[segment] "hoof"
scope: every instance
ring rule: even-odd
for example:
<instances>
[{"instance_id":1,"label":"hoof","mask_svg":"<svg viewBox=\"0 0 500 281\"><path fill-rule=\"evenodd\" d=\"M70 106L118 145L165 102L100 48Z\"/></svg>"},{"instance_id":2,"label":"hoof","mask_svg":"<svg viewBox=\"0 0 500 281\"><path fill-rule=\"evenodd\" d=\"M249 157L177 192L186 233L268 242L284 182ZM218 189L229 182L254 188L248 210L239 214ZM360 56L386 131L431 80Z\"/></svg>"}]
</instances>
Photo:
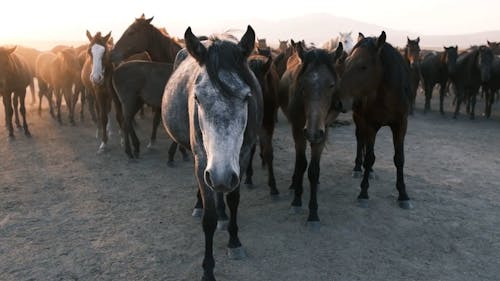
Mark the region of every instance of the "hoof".
<instances>
[{"instance_id":1,"label":"hoof","mask_svg":"<svg viewBox=\"0 0 500 281\"><path fill-rule=\"evenodd\" d=\"M192 217L201 218L203 213L203 209L201 208L194 208L192 212Z\"/></svg>"},{"instance_id":2,"label":"hoof","mask_svg":"<svg viewBox=\"0 0 500 281\"><path fill-rule=\"evenodd\" d=\"M107 152L108 149L106 144L105 143L101 143L101 144L97 151L97 154L102 154L106 152Z\"/></svg>"},{"instance_id":3,"label":"hoof","mask_svg":"<svg viewBox=\"0 0 500 281\"><path fill-rule=\"evenodd\" d=\"M319 232L321 227L321 225L320 221L307 221L306 224L307 229L312 232Z\"/></svg>"},{"instance_id":4,"label":"hoof","mask_svg":"<svg viewBox=\"0 0 500 281\"><path fill-rule=\"evenodd\" d=\"M412 205L410 200L400 200L399 202L398 200L399 207L403 209L408 210L413 209L413 205Z\"/></svg>"},{"instance_id":5,"label":"hoof","mask_svg":"<svg viewBox=\"0 0 500 281\"><path fill-rule=\"evenodd\" d=\"M227 254L229 258L235 260L239 260L243 259L247 257L246 252L242 246L234 248L227 248Z\"/></svg>"},{"instance_id":6,"label":"hoof","mask_svg":"<svg viewBox=\"0 0 500 281\"><path fill-rule=\"evenodd\" d=\"M369 199L362 199L358 198L358 206L362 208L368 208L369 206Z\"/></svg>"},{"instance_id":7,"label":"hoof","mask_svg":"<svg viewBox=\"0 0 500 281\"><path fill-rule=\"evenodd\" d=\"M352 177L355 178L362 178L362 171L353 171L352 173Z\"/></svg>"},{"instance_id":8,"label":"hoof","mask_svg":"<svg viewBox=\"0 0 500 281\"><path fill-rule=\"evenodd\" d=\"M190 162L191 160L190 156L187 154L185 155L183 155L183 161L186 162Z\"/></svg>"},{"instance_id":9,"label":"hoof","mask_svg":"<svg viewBox=\"0 0 500 281\"><path fill-rule=\"evenodd\" d=\"M150 150L155 150L155 148L156 148L154 143L152 142L151 142L147 145L147 149Z\"/></svg>"},{"instance_id":10,"label":"hoof","mask_svg":"<svg viewBox=\"0 0 500 281\"><path fill-rule=\"evenodd\" d=\"M171 160L167 161L167 166L171 168L174 168L175 166L175 162L173 161L169 161Z\"/></svg>"},{"instance_id":11,"label":"hoof","mask_svg":"<svg viewBox=\"0 0 500 281\"><path fill-rule=\"evenodd\" d=\"M304 211L301 206L291 206L289 213L292 214L302 214Z\"/></svg>"},{"instance_id":12,"label":"hoof","mask_svg":"<svg viewBox=\"0 0 500 281\"><path fill-rule=\"evenodd\" d=\"M217 230L222 231L223 231L227 230L228 226L228 220L218 220L217 223Z\"/></svg>"},{"instance_id":13,"label":"hoof","mask_svg":"<svg viewBox=\"0 0 500 281\"><path fill-rule=\"evenodd\" d=\"M31 137L32 136L30 132L29 131L25 131L25 136L27 137Z\"/></svg>"},{"instance_id":14,"label":"hoof","mask_svg":"<svg viewBox=\"0 0 500 281\"><path fill-rule=\"evenodd\" d=\"M369 179L377 180L379 178L377 174L373 171L372 170L369 174Z\"/></svg>"}]
</instances>

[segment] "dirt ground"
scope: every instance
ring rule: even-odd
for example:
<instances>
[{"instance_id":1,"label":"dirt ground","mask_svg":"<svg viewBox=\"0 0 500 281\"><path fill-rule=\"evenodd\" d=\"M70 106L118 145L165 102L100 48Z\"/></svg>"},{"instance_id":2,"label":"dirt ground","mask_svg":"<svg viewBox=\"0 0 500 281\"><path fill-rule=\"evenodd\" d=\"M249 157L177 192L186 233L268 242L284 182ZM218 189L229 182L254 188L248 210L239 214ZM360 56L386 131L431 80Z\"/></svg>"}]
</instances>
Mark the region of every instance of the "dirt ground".
<instances>
[{"instance_id":1,"label":"dirt ground","mask_svg":"<svg viewBox=\"0 0 500 281\"><path fill-rule=\"evenodd\" d=\"M235 281L266 280L273 281L428 280L499 280L500 272L500 106L496 103L493 118L470 120L462 113L456 121L451 118L451 97L446 98L447 114L443 117L435 112L424 115L422 111L423 100L421 94L417 101L417 113L410 117L406 145L405 181L414 206L413 210L403 210L397 207L392 142L389 128L379 131L375 149L377 158L374 168L379 178L371 181L369 208L359 208L356 203L360 180L351 178L355 150L354 125L337 127L330 131L328 144L322 158L319 197L320 232L311 232L305 226L307 211L297 215L289 212L292 198L288 191L294 164L293 143L288 123L280 116L275 136L275 170L281 199L273 202L268 195L265 171L255 162L255 189L242 188L239 216L240 237L248 256L245 260L231 260L226 256L227 232L217 232L214 241L217 280ZM138 120L138 134L141 138L142 158L135 162L128 161L116 133L111 137L109 153L95 155L99 144L95 138L95 126L89 118L73 127L67 121L67 112L63 111L65 124L61 126L51 118L45 108L40 118L33 107L29 107L28 119L33 138L27 138L18 130L14 140L8 140L6 129L0 129L0 280L199 280L202 272L203 236L200 222L191 216L196 190L192 164L176 156L177 168L168 168L166 163L169 140L161 127L156 150L146 151L151 115ZM305 207L310 195L306 181L304 199ZM350 113L340 117L350 121ZM482 112L482 101L476 111ZM0 117L4 123L3 105ZM437 108L435 96L432 110Z\"/></svg>"}]
</instances>

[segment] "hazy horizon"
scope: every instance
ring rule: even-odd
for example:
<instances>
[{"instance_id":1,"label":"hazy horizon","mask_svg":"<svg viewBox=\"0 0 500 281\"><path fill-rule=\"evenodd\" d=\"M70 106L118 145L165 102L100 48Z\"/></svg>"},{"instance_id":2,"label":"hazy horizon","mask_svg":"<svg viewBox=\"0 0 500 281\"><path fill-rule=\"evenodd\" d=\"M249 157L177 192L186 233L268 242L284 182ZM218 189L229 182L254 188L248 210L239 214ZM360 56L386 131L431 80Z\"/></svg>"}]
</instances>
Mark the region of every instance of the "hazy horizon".
<instances>
[{"instance_id":1,"label":"hazy horizon","mask_svg":"<svg viewBox=\"0 0 500 281\"><path fill-rule=\"evenodd\" d=\"M301 4L272 1L255 0L243 8L238 6L245 4L227 0L191 1L188 8L182 3L166 3L162 1L121 1L123 2L87 0L86 4L48 0L41 2L32 2L19 0L6 4L8 12L0 18L1 26L10 28L2 28L0 35L0 44L22 44L26 42L86 42L85 30L95 33L96 31L107 32L111 31L116 40L135 18L145 13L146 17L154 17L153 24L159 27L165 27L171 35L181 37L188 26L200 34L205 33L221 32L228 28L243 29L247 26L232 26L236 22L245 21L249 24L266 21L272 24L302 16L327 14L389 29L402 31L417 35L459 35L500 30L500 17L496 14L500 9L500 1L477 0L473 2L462 0L420 0L417 5L409 5L396 0L383 0L375 1L363 0L343 2L311 0ZM332 36L338 34L332 31ZM234 11L228 14L228 10Z\"/></svg>"}]
</instances>

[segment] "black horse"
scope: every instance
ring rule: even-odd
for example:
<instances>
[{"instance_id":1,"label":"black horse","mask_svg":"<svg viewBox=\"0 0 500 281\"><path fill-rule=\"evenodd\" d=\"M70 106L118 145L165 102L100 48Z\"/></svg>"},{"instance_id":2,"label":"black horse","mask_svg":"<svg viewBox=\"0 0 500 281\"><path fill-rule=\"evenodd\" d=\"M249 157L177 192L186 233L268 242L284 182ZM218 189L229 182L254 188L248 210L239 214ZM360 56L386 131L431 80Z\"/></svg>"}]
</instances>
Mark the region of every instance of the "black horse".
<instances>
[{"instance_id":1,"label":"black horse","mask_svg":"<svg viewBox=\"0 0 500 281\"><path fill-rule=\"evenodd\" d=\"M358 199L361 206L367 206L369 177L375 160L374 147L377 131L383 126L389 126L392 130L395 153L394 161L397 171L396 187L399 193L398 201L400 207L406 209L411 208L410 200L407 194L404 179L404 141L407 129L407 121L410 104L410 93L411 87L409 67L401 55L396 49L386 42L386 35L383 31L380 36L367 38L360 34L358 41L345 62L345 69L339 84L339 91L341 100L351 97L353 98L353 119L356 125L357 150L354 171L354 175L361 175L361 168L363 164L364 170L360 193Z\"/></svg>"},{"instance_id":2,"label":"black horse","mask_svg":"<svg viewBox=\"0 0 500 281\"><path fill-rule=\"evenodd\" d=\"M435 52L427 54L421 61L420 67L425 95L425 101L424 112L430 111L430 101L432 97L433 88L436 84L440 84L440 113L444 114L443 102L444 100L446 87L450 76L454 71L458 54L458 46L453 47L444 47L444 52Z\"/></svg>"},{"instance_id":3,"label":"black horse","mask_svg":"<svg viewBox=\"0 0 500 281\"><path fill-rule=\"evenodd\" d=\"M495 100L495 95L500 89L500 56L494 56L493 61L491 67L491 76L488 82L484 83L482 86L485 93L485 110L484 114L486 118L490 118L491 114L492 106Z\"/></svg>"},{"instance_id":4,"label":"black horse","mask_svg":"<svg viewBox=\"0 0 500 281\"><path fill-rule=\"evenodd\" d=\"M451 73L451 80L455 86L456 102L453 118L457 118L460 108L461 103L465 101L469 105L467 106L470 119L475 119L475 110L476 96L481 85L488 82L491 76L491 68L494 56L490 48L486 46L480 46L478 47L474 47L463 53L457 58L456 69L452 75Z\"/></svg>"}]
</instances>

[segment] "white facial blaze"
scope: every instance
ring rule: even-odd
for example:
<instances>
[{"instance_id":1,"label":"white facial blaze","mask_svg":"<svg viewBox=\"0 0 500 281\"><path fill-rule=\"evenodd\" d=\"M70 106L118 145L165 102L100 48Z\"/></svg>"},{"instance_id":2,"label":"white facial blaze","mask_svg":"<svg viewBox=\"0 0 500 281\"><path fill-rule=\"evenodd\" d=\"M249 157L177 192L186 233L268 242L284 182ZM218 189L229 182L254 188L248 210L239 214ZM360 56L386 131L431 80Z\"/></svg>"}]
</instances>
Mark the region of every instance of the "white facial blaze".
<instances>
[{"instance_id":1,"label":"white facial blaze","mask_svg":"<svg viewBox=\"0 0 500 281\"><path fill-rule=\"evenodd\" d=\"M90 75L90 79L93 83L97 84L101 84L103 80L104 76L104 68L102 64L102 59L105 52L105 47L101 45L97 44L95 44L91 47L92 59L92 70Z\"/></svg>"},{"instance_id":2,"label":"white facial blaze","mask_svg":"<svg viewBox=\"0 0 500 281\"><path fill-rule=\"evenodd\" d=\"M207 157L207 170L224 171L230 169L239 176L240 172L239 158L247 123L248 113L248 103L242 98L244 93L249 93L250 89L241 79L232 74L221 72L220 75L221 80L225 81L231 90L237 90L236 94L229 93L225 96L208 80L208 75L205 74L201 82L202 87L198 88L199 95L204 95L203 100L199 97L200 106L198 114L200 125L203 135L203 142ZM210 108L203 108L203 103L210 104Z\"/></svg>"}]
</instances>

